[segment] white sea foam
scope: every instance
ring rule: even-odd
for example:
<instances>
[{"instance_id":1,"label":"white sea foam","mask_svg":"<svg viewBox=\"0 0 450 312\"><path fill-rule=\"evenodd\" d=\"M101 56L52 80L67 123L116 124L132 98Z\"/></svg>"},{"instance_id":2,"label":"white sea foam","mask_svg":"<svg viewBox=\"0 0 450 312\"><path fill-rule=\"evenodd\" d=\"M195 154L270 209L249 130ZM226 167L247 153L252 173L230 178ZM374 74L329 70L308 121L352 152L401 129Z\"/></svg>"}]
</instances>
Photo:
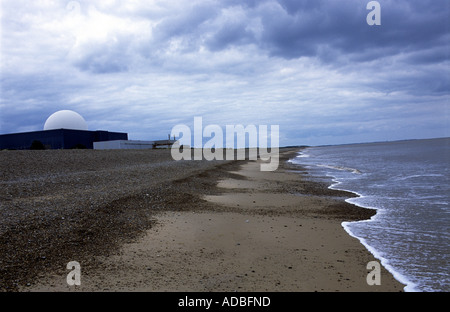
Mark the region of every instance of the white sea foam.
<instances>
[{"instance_id":1,"label":"white sea foam","mask_svg":"<svg viewBox=\"0 0 450 312\"><path fill-rule=\"evenodd\" d=\"M448 228L450 209L450 190L448 165L450 165L450 138L432 140L419 140L398 143L392 142L373 144L361 144L341 146L314 147L304 150L310 157L296 157L293 162L308 170L312 179L319 180L329 177L332 181L330 188L355 193L356 197L348 198L347 202L361 207L376 209L374 216L368 220L341 224L349 235L357 238L383 265L397 280L406 285L404 291L450 291L450 275L444 264L450 261L448 246L449 233Z\"/></svg>"},{"instance_id":2,"label":"white sea foam","mask_svg":"<svg viewBox=\"0 0 450 312\"><path fill-rule=\"evenodd\" d=\"M341 166L325 165L318 165L316 166L325 168L334 169L342 171L346 171L351 172L357 174L361 174L361 170L360 172L358 169Z\"/></svg>"},{"instance_id":3,"label":"white sea foam","mask_svg":"<svg viewBox=\"0 0 450 312\"><path fill-rule=\"evenodd\" d=\"M358 197L346 199L345 201L352 204L362 208L373 209L377 211L370 219L358 221L348 222L342 222L341 224L345 231L351 236L358 239L361 243L375 258L379 260L385 269L391 273L396 280L405 285L404 290L406 292L416 292L419 290L416 289L417 285L413 283L406 277L392 267L389 263L388 259L382 256L382 253L372 246L363 238L356 235L352 232L350 228L351 224L372 222L376 220L384 213L384 209L376 207L364 206L358 203L358 199L366 198L365 196L357 192L350 190L339 188L336 186L342 183L334 176L333 184L328 187L331 189L341 190L353 193Z\"/></svg>"},{"instance_id":4,"label":"white sea foam","mask_svg":"<svg viewBox=\"0 0 450 312\"><path fill-rule=\"evenodd\" d=\"M373 207L366 205L361 205L358 201L367 197L357 192L352 190L341 188L338 186L343 183L335 176L330 173L326 174L331 178L332 184L328 187L331 189L346 191L354 194L358 197L346 199L346 202L350 203L362 208L373 209L378 212L370 218L371 219L351 222L342 222L342 226L349 235L358 239L361 243L375 258L379 260L385 269L391 273L396 280L405 285L404 291L409 292L414 292L418 291L417 286L406 277L392 267L389 263L388 259L382 256L382 253L368 243L365 239L354 234L350 228L351 224L372 222L378 219L385 210L379 207ZM354 173L360 173L360 171L356 169L344 167L321 165L316 165L318 167L348 171Z\"/></svg>"},{"instance_id":5,"label":"white sea foam","mask_svg":"<svg viewBox=\"0 0 450 312\"><path fill-rule=\"evenodd\" d=\"M439 174L417 174L415 175L411 175L404 177L403 176L401 177L396 178L396 180L401 181L412 179L428 177L442 177L445 175Z\"/></svg>"},{"instance_id":6,"label":"white sea foam","mask_svg":"<svg viewBox=\"0 0 450 312\"><path fill-rule=\"evenodd\" d=\"M350 224L360 222L371 222L371 220L362 220L364 221L346 222L342 222L342 226L349 235L358 239L365 247L376 259L380 260L381 264L391 273L396 280L405 285L404 290L406 292L415 292L419 291L416 289L417 285L413 283L407 278L403 275L397 271L390 265L388 260L382 256L380 252L367 243L365 239L357 236L353 234L349 227Z\"/></svg>"}]
</instances>

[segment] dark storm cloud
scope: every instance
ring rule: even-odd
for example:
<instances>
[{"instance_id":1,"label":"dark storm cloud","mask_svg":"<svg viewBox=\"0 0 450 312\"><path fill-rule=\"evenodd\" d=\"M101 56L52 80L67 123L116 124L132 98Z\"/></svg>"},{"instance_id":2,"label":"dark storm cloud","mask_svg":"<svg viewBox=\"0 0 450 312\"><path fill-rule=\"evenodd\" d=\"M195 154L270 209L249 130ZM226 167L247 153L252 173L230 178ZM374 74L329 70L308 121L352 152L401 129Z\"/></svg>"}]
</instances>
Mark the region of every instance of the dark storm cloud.
<instances>
[{"instance_id":1,"label":"dark storm cloud","mask_svg":"<svg viewBox=\"0 0 450 312\"><path fill-rule=\"evenodd\" d=\"M245 21L231 21L222 25L212 37L205 42L207 47L212 51L216 51L225 49L233 45L241 45L250 44L255 42L255 36L250 30L246 29Z\"/></svg>"},{"instance_id":2,"label":"dark storm cloud","mask_svg":"<svg viewBox=\"0 0 450 312\"><path fill-rule=\"evenodd\" d=\"M129 41L126 37L122 37L114 40L109 40L106 42L99 42L90 44L89 49L83 53L73 62L76 67L83 71L87 71L98 74L117 73L127 71L132 57L131 56L128 51Z\"/></svg>"},{"instance_id":3,"label":"dark storm cloud","mask_svg":"<svg viewBox=\"0 0 450 312\"><path fill-rule=\"evenodd\" d=\"M426 62L440 62L444 56L445 43L450 39L447 25L448 1L380 1L382 21L382 26L369 26L366 22L366 17L370 10L365 9L367 2L359 0L341 1L322 1L267 0L265 1L225 1L199 3L166 18L154 28L155 40L160 44L178 38L183 48L189 51L199 49L204 46L212 51L216 51L242 45L255 45L270 56L292 59L303 57L316 57L325 63L338 62L334 65L339 66L338 60L365 62L388 56L414 51L418 53L436 46L436 51L427 52ZM225 15L228 10L240 13L236 19ZM259 27L255 29L251 24L256 21ZM422 60L418 55L415 60Z\"/></svg>"},{"instance_id":4,"label":"dark storm cloud","mask_svg":"<svg viewBox=\"0 0 450 312\"><path fill-rule=\"evenodd\" d=\"M426 49L413 53L409 56L405 57L404 62L408 64L422 64L439 63L447 61L450 59L450 50L447 45L443 44L437 44L435 47L431 46L430 48Z\"/></svg>"},{"instance_id":5,"label":"dark storm cloud","mask_svg":"<svg viewBox=\"0 0 450 312\"><path fill-rule=\"evenodd\" d=\"M192 120L194 114L205 115L205 123L253 123L280 124L292 141L306 133L312 137L326 136L329 141L335 136L360 141L390 138L394 129L405 127L396 133L399 137L420 137L424 132L439 135L449 132L444 128L449 96L449 0L379 0L381 7L381 26L369 26L366 22L368 0L325 1L321 0L282 0L102 1L78 1L80 10L74 14L67 11L67 1L32 2L19 0L4 0L2 4L2 90L0 106L1 132L40 130L45 119L57 109L72 109L82 114L93 128L127 131L133 139L155 139L146 135L158 131L168 131L175 122Z\"/></svg>"},{"instance_id":6,"label":"dark storm cloud","mask_svg":"<svg viewBox=\"0 0 450 312\"><path fill-rule=\"evenodd\" d=\"M446 61L448 57L447 43L450 38L447 18L449 2L432 0L424 1L380 1L382 26L368 26L365 19L369 12L366 8L367 2L359 0L337 1L322 1L266 0L264 1L222 1L186 2L180 7L164 11L151 31L151 36L138 36L131 34L102 42L89 43L73 63L82 70L97 73L121 72L129 69L134 57L139 55L147 58L149 64L157 60L164 64L167 52L176 49L177 53L195 53L205 48L212 52L248 46L253 46L270 57L277 57L289 60L304 57L313 57L326 64L338 67L349 62L362 63L397 55L408 55L408 61L416 63L433 63ZM136 13L135 17L155 19L155 12L146 17Z\"/></svg>"},{"instance_id":7,"label":"dark storm cloud","mask_svg":"<svg viewBox=\"0 0 450 312\"><path fill-rule=\"evenodd\" d=\"M217 16L220 7L213 5L207 2L205 3L201 3L195 4L168 17L163 19L162 22L155 27L156 40L164 40L165 38L185 36L191 37L192 36L198 36L200 32L204 31L201 26L207 21L212 20Z\"/></svg>"},{"instance_id":8,"label":"dark storm cloud","mask_svg":"<svg viewBox=\"0 0 450 312\"><path fill-rule=\"evenodd\" d=\"M42 72L38 74L24 74L13 76L9 75L1 80L2 97L2 102L3 110L0 106L0 132L2 133L41 130L47 117L57 110L63 109L67 106L68 100L67 96L71 90L77 90L79 86L76 81L65 81L67 77Z\"/></svg>"},{"instance_id":9,"label":"dark storm cloud","mask_svg":"<svg viewBox=\"0 0 450 312\"><path fill-rule=\"evenodd\" d=\"M317 56L327 63L334 58L320 57L339 54L346 55L351 61L368 61L389 55L426 49L449 39L448 28L442 26L448 24L449 1L380 1L382 26L369 26L366 22L367 11L365 1L306 1L280 0L276 2L265 2L252 14L258 14L261 18L263 31L260 41L255 43L265 49L272 55L290 59L305 56Z\"/></svg>"}]
</instances>

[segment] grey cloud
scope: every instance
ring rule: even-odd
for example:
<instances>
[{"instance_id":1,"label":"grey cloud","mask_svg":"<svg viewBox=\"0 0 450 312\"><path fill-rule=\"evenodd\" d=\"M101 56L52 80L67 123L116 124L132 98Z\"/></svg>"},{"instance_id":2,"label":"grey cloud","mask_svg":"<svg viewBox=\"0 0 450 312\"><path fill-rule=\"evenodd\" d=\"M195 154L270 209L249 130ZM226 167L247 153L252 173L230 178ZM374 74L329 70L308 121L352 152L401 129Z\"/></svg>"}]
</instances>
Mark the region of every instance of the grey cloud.
<instances>
[{"instance_id":1,"label":"grey cloud","mask_svg":"<svg viewBox=\"0 0 450 312\"><path fill-rule=\"evenodd\" d=\"M449 37L448 27L442 27L447 23L448 1L380 1L382 12L382 26L369 26L366 22L366 2L358 0L340 1L319 1L267 0L249 2L235 1L199 2L181 7L160 17L160 21L152 31L152 37L140 38L136 45L132 45L129 40L121 40L117 44L102 43L92 47L75 63L80 69L98 73L120 72L127 70L135 55L143 56L150 65L164 64L167 52L172 48L172 43L176 42L176 54L196 53L203 47L214 53L234 47L250 45L258 47L260 53L289 60L304 57L314 57L324 63L337 67L348 62L367 62L397 55L413 52L418 54L410 57L410 61L430 63L441 62L449 58L445 43ZM242 15L238 18L232 19L223 16L225 11L234 9ZM257 21L260 26L259 33L250 27L250 23ZM126 50L125 45L132 46L135 50Z\"/></svg>"},{"instance_id":2,"label":"grey cloud","mask_svg":"<svg viewBox=\"0 0 450 312\"><path fill-rule=\"evenodd\" d=\"M315 55L320 46L326 46L343 54L355 54L357 60L370 60L386 56L386 52L391 55L410 50L428 48L448 32L442 25L447 22L445 1L428 1L428 5L414 6L407 6L405 1L400 2L380 1L381 6L382 26L367 26L365 19L368 12L365 7L365 2L358 1L330 2L317 1L313 4L307 5L303 3L298 5L292 1L280 1L284 10L278 8L263 12L264 37L261 44L273 55L289 58Z\"/></svg>"},{"instance_id":3,"label":"grey cloud","mask_svg":"<svg viewBox=\"0 0 450 312\"><path fill-rule=\"evenodd\" d=\"M255 42L255 34L246 28L246 23L241 21L239 22L230 22L224 25L209 39L206 42L207 47L212 51L222 50L225 49L231 45L241 45L250 44Z\"/></svg>"},{"instance_id":4,"label":"grey cloud","mask_svg":"<svg viewBox=\"0 0 450 312\"><path fill-rule=\"evenodd\" d=\"M188 37L191 41L193 40L197 41L201 37L203 32L206 31L204 23L213 19L216 17L220 8L209 3L201 4L195 4L191 7L166 17L157 25L153 31L154 33L154 41L159 41L166 42L173 38L182 37Z\"/></svg>"},{"instance_id":5,"label":"grey cloud","mask_svg":"<svg viewBox=\"0 0 450 312\"><path fill-rule=\"evenodd\" d=\"M450 50L447 46L443 45L438 45L430 48L426 49L419 51L410 53L410 55L406 56L404 59L405 64L426 64L446 62L446 61L450 60ZM450 35L448 39L450 43Z\"/></svg>"},{"instance_id":6,"label":"grey cloud","mask_svg":"<svg viewBox=\"0 0 450 312\"><path fill-rule=\"evenodd\" d=\"M399 0L395 1L379 0L382 10L382 26L366 25L366 1L357 0L339 1L256 0L252 1L230 0L198 1L167 2L135 4L129 6L97 4L99 12L131 27L105 27L104 35L70 41L63 22L59 24L63 29L51 29L52 23L38 28L39 22L50 21L60 13L50 11L52 3L36 14L37 1L30 7L23 3L9 7L16 2L11 1L4 8L7 17L1 37L9 44L2 47L1 132L22 131L24 126L40 128L48 115L59 109L71 108L79 112L96 127L127 131L132 135L142 132L141 138L171 126L171 122L158 123L158 119L192 121L192 114L200 114L213 120L241 123L263 120L267 123L283 125L283 132L295 133L288 143L295 143L306 133L312 137L357 135L361 126L368 135L360 140L370 140L378 121L386 126L385 134L393 131L389 124L394 119L397 126L409 125L422 117L423 107L429 107L422 127L404 135L413 136L437 124L442 125L444 106L448 103L449 69L449 23L447 19L450 1L444 0ZM96 2L81 2L83 15ZM438 127L433 133L442 134L444 127ZM93 26L92 16L84 15ZM17 16L32 16L31 20ZM61 14L66 14L62 5Z\"/></svg>"},{"instance_id":7,"label":"grey cloud","mask_svg":"<svg viewBox=\"0 0 450 312\"><path fill-rule=\"evenodd\" d=\"M277 1L264 1L256 5L245 7L248 18L260 18L262 26L262 37L252 36L242 28L231 27L225 32L226 26L213 34L211 49L215 50L228 47L228 43L243 44L254 43L270 55L289 59L316 56L325 62L337 60L332 55L342 54L347 55L353 61L368 61L387 56L417 50L428 49L448 38L449 28L442 26L448 24L448 19L449 6L447 1L380 1L382 20L382 26L369 26L366 22L366 17L369 12L366 8L366 2L357 0L349 1L306 1L281 0ZM428 62L433 60L429 57Z\"/></svg>"},{"instance_id":8,"label":"grey cloud","mask_svg":"<svg viewBox=\"0 0 450 312\"><path fill-rule=\"evenodd\" d=\"M123 50L115 45L111 47L107 47L99 46L91 50L86 52L77 60L74 63L76 67L83 71L88 71L97 74L102 74L123 72L128 70L130 59Z\"/></svg>"}]
</instances>

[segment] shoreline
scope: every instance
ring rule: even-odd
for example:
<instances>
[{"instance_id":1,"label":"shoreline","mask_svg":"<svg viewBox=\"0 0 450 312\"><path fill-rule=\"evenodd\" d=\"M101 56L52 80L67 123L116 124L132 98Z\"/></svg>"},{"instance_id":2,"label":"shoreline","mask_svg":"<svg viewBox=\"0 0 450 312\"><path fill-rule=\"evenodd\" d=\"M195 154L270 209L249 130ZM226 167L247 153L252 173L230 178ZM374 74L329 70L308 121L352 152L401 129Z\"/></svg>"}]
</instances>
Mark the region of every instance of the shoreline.
<instances>
[{"instance_id":1,"label":"shoreline","mask_svg":"<svg viewBox=\"0 0 450 312\"><path fill-rule=\"evenodd\" d=\"M101 219L111 213L122 222L116 221L112 230L106 222L97 224L88 218L73 227L82 236L86 235L93 241L76 239L71 241L90 248L76 248L77 244L68 245L77 252L53 258L49 254L46 258L27 262L30 266L38 262L47 262L47 269L40 272L23 272L25 281L20 281L14 291L285 291L402 291L404 286L382 267L380 286L368 286L366 264L375 258L356 238L350 236L341 225L342 219L359 220L368 218L374 212L345 202L350 193L328 189L326 185L311 182L301 178L307 172L286 162L299 148L281 149L279 170L272 172L260 172L257 161L243 161L195 164L198 168L191 168L185 163L173 163L166 157L154 173L174 167L175 172L183 165L187 171L182 176L169 174L156 186L149 187L147 179L141 180L134 175L136 186L126 190L113 200L107 200L89 215ZM82 269L82 286L67 286L65 264L79 259ZM129 169L123 172L114 165L119 181L130 175ZM95 241L95 235L100 229L105 240ZM106 168L100 174L110 178L111 168ZM137 171L147 170L147 165L135 166ZM92 195L94 200L99 193L97 189ZM100 153L96 156L106 157L107 153ZM68 238L61 234L65 243ZM105 179L107 186L112 181Z\"/></svg>"},{"instance_id":2,"label":"shoreline","mask_svg":"<svg viewBox=\"0 0 450 312\"><path fill-rule=\"evenodd\" d=\"M409 279L390 265L389 260L384 257L378 250L367 242L365 238L359 236L353 233L350 227L352 223L365 222L371 222L377 220L380 213L380 208L372 206L365 206L358 203L357 200L366 196L350 189L340 188L339 186L342 182L339 178L333 175L326 175L331 180L329 188L338 191L347 192L354 195L344 200L348 203L363 209L372 209L375 213L370 218L353 221L343 221L342 224L343 229L352 237L356 238L381 264L399 283L405 285L403 291L408 292L417 292L417 285L409 280ZM347 168L343 169L355 171L360 173L357 169ZM343 168L338 168L336 169L340 170Z\"/></svg>"},{"instance_id":3,"label":"shoreline","mask_svg":"<svg viewBox=\"0 0 450 312\"><path fill-rule=\"evenodd\" d=\"M396 270L389 264L389 260L382 256L379 251L372 246L367 242L365 238L355 235L351 230L349 226L354 222L370 222L376 220L380 208L364 206L357 203L352 202L352 199L362 198L365 196L357 192L344 189L335 188L334 186L339 184L339 182L336 182L328 187L340 191L350 192L356 195L352 198L345 199L346 202L361 208L374 210L376 213L368 219L356 221L346 221L342 222L342 226L345 231L352 237L356 238L375 258L379 260L382 266L400 283L404 284L403 292L416 292L416 284L412 282L406 277Z\"/></svg>"}]
</instances>

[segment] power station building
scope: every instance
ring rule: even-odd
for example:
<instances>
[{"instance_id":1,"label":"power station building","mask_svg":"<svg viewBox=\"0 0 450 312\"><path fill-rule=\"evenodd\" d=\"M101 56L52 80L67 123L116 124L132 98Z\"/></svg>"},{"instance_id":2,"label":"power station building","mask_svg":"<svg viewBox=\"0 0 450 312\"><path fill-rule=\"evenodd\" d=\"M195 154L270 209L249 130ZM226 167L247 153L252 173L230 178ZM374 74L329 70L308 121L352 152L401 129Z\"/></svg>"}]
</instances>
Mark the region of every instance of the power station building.
<instances>
[{"instance_id":1,"label":"power station building","mask_svg":"<svg viewBox=\"0 0 450 312\"><path fill-rule=\"evenodd\" d=\"M125 133L102 131L75 130L71 129L55 129L53 130L49 130L29 132L8 134L0 135L0 149L15 149L19 150L26 149L31 149L33 144L38 144L47 149L64 149L81 148L94 149L94 142L110 141L115 140L127 140L129 134Z\"/></svg>"},{"instance_id":2,"label":"power station building","mask_svg":"<svg viewBox=\"0 0 450 312\"><path fill-rule=\"evenodd\" d=\"M86 122L82 116L75 112L68 110L62 110L51 115L44 124L44 130L40 131L6 134L0 135L0 149L12 149L16 150L35 149L71 149L75 148L98 149L146 149L170 147L175 141L170 139L166 140L152 141L132 141L128 140L128 134L120 132L112 132L99 130L95 131L89 131Z\"/></svg>"}]
</instances>

